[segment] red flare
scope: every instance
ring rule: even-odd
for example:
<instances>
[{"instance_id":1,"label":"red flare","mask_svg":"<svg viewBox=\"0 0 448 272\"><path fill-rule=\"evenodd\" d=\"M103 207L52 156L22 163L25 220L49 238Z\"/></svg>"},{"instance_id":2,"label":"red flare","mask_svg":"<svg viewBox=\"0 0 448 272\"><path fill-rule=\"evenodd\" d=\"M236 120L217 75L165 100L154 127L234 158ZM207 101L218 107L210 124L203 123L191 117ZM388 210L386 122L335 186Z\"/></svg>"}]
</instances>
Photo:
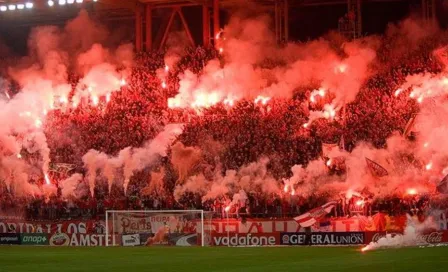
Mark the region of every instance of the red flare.
<instances>
[{"instance_id":1,"label":"red flare","mask_svg":"<svg viewBox=\"0 0 448 272\"><path fill-rule=\"evenodd\" d=\"M99 98L95 95L94 95L91 97L93 105L96 106L99 104Z\"/></svg>"},{"instance_id":2,"label":"red flare","mask_svg":"<svg viewBox=\"0 0 448 272\"><path fill-rule=\"evenodd\" d=\"M51 183L50 179L48 175L49 174L45 174L45 183L48 185L52 184Z\"/></svg>"},{"instance_id":3,"label":"red flare","mask_svg":"<svg viewBox=\"0 0 448 272\"><path fill-rule=\"evenodd\" d=\"M35 121L35 125L38 129L39 128L42 126L42 121L40 119L36 119Z\"/></svg>"},{"instance_id":4,"label":"red flare","mask_svg":"<svg viewBox=\"0 0 448 272\"><path fill-rule=\"evenodd\" d=\"M229 98L226 99L222 102L226 105L230 106L230 107L234 106L234 100Z\"/></svg>"},{"instance_id":5,"label":"red flare","mask_svg":"<svg viewBox=\"0 0 448 272\"><path fill-rule=\"evenodd\" d=\"M409 189L408 189L407 193L410 195L416 195L417 194L417 190L413 188Z\"/></svg>"},{"instance_id":6,"label":"red flare","mask_svg":"<svg viewBox=\"0 0 448 272\"><path fill-rule=\"evenodd\" d=\"M347 65L343 64L342 64L338 66L338 71L341 73L345 73L347 68Z\"/></svg>"},{"instance_id":7,"label":"red flare","mask_svg":"<svg viewBox=\"0 0 448 272\"><path fill-rule=\"evenodd\" d=\"M255 98L254 103L256 104L260 103L264 105L266 105L269 101L272 98L263 96L257 96L257 98Z\"/></svg>"},{"instance_id":8,"label":"red flare","mask_svg":"<svg viewBox=\"0 0 448 272\"><path fill-rule=\"evenodd\" d=\"M324 97L326 92L325 91L324 89L319 89L318 92L321 97Z\"/></svg>"},{"instance_id":9,"label":"red flare","mask_svg":"<svg viewBox=\"0 0 448 272\"><path fill-rule=\"evenodd\" d=\"M59 102L63 104L69 103L68 102L68 101L67 97L63 96L62 95L59 99Z\"/></svg>"}]
</instances>

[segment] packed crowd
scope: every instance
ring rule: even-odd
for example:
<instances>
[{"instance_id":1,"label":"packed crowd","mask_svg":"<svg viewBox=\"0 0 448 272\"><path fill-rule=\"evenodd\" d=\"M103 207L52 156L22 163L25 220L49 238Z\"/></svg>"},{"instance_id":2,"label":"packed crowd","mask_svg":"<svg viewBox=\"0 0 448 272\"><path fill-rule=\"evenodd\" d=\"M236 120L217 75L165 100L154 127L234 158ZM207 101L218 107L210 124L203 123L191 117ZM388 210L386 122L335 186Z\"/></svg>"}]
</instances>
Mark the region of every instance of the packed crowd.
<instances>
[{"instance_id":1,"label":"packed crowd","mask_svg":"<svg viewBox=\"0 0 448 272\"><path fill-rule=\"evenodd\" d=\"M188 49L163 82L157 75L157 70L164 68L164 52L139 53L130 76L120 91L113 92L107 106L104 97L96 108L86 103L68 111L54 110L48 114L44 129L51 152L52 170L49 177L55 185L75 172L86 174L81 157L91 149L114 155L128 146L139 146L153 138L169 123L185 123L184 132L176 139L186 146L200 146L204 152L201 162L195 171L202 171L206 175L216 170L218 160L223 170L235 169L264 157L271 158L268 167L274 178L279 179L290 176L291 167L298 164L304 165L320 156L322 143L337 142L344 138L343 148L350 152L358 141L367 141L378 147L383 147L387 138L395 131L401 131L411 115L419 110L416 102L402 97L396 97L392 94L408 75L421 72L439 72L443 67L432 56L432 52L441 41L425 40L417 49L403 54L399 63L390 63L390 56L397 52L390 52L387 43L378 51L379 72L371 76L364 84L355 101L347 106L344 122L329 122L323 119L315 121L307 130L302 129L311 108L306 102L312 89L297 90L293 99L273 99L266 105L256 104L252 101L240 101L230 110L221 104L205 109L199 115L196 111L168 109L167 99L176 95L179 85L179 73L189 69L199 74L207 61L220 56L215 50L204 48ZM178 175L168 157L162 157L155 165L134 175L125 195L122 188L114 185L109 194L106 182L97 182L93 199L88 192L81 198L62 199L60 190L50 198L35 196L15 197L2 182L0 193L0 214L13 213L22 214L31 219L48 219L104 216L104 210L151 209L204 209L215 212L216 217L226 217L225 209L232 200L230 194L204 203L199 195L187 194L176 201L173 194ZM256 192L249 192L246 200L233 204L229 214L233 216L280 217L296 215L323 204L328 199L328 195L314 195L308 198L283 194L266 196ZM376 199L366 196L359 205L356 199L341 198L332 216L350 216L357 213L370 214L380 211L396 214L406 212L420 213L432 205L427 196L415 196L409 200L393 196L387 199ZM164 188L159 191L147 192L143 189L147 186L151 171L162 169L165 171ZM65 170L54 170L62 163L72 166ZM330 166L333 175L340 175L342 170ZM30 181L37 184L44 184L43 176ZM206 149L208 144L219 143L219 148ZM76 86L77 76L71 76L72 83ZM22 157L27 160L27 153L23 150Z\"/></svg>"}]
</instances>

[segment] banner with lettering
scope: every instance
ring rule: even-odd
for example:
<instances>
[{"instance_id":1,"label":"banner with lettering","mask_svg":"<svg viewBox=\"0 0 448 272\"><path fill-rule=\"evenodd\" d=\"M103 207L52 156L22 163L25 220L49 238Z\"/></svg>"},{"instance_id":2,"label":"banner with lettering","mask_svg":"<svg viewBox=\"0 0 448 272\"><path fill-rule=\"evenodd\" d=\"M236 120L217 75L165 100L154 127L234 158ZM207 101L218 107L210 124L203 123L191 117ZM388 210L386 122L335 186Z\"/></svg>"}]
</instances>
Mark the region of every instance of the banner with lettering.
<instances>
[{"instance_id":1,"label":"banner with lettering","mask_svg":"<svg viewBox=\"0 0 448 272\"><path fill-rule=\"evenodd\" d=\"M448 231L428 231L430 232L425 232L417 235L416 239L419 244L433 244L448 243ZM398 235L402 235L402 233L400 232L365 232L365 243L368 244L372 242L378 242L378 240L387 236L393 237Z\"/></svg>"},{"instance_id":2,"label":"banner with lettering","mask_svg":"<svg viewBox=\"0 0 448 272\"><path fill-rule=\"evenodd\" d=\"M280 235L279 231L274 233L248 233L244 234L236 233L212 233L211 239L212 239L210 244L214 246L271 246L280 245Z\"/></svg>"},{"instance_id":3,"label":"banner with lettering","mask_svg":"<svg viewBox=\"0 0 448 272\"><path fill-rule=\"evenodd\" d=\"M33 221L11 220L0 220L0 233L46 233L50 234L57 233L66 233L70 234L72 233L95 234L103 234L105 231L105 225L104 221L96 220L74 220L52 221Z\"/></svg>"},{"instance_id":4,"label":"banner with lettering","mask_svg":"<svg viewBox=\"0 0 448 272\"><path fill-rule=\"evenodd\" d=\"M307 235L303 233L280 233L280 241L281 245L307 245L305 244L314 245L360 245L365 243L365 239L364 232L329 232L325 233L311 233L308 238L309 240L307 244Z\"/></svg>"}]
</instances>

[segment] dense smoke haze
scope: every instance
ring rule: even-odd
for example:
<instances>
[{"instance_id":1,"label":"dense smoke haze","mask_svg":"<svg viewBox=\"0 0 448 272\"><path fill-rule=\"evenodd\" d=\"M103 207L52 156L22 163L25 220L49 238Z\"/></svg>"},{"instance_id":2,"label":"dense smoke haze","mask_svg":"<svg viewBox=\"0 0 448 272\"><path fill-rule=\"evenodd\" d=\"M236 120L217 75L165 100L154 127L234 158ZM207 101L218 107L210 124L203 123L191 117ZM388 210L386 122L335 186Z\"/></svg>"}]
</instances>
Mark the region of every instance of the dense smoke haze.
<instances>
[{"instance_id":1,"label":"dense smoke haze","mask_svg":"<svg viewBox=\"0 0 448 272\"><path fill-rule=\"evenodd\" d=\"M307 197L318 195L331 200L355 194L377 198L393 195L435 194L440 181L448 172L448 143L443 139L448 130L448 104L446 93L448 87L447 54L447 33L432 25L412 19L390 26L384 36L370 36L348 42L334 32L311 42L277 45L268 16L233 16L218 37L219 47L215 57L200 64L203 68L197 71L184 64L185 50L177 46L186 36L175 32L171 37L172 45L166 51L162 62L142 77L154 79L158 84L145 86L150 92L141 100L132 101L138 90L133 81L142 64L137 64L132 45L124 44L114 48L107 48L108 31L83 11L63 28L49 26L33 28L28 42L29 54L10 66L0 80L0 178L16 196L51 196L59 193L64 198L95 197L95 187L106 185L108 194L116 187L127 196L130 186L137 179L145 179L142 195L169 191L177 202L189 194L197 195L202 203L228 195L229 206L247 201L249 192L260 196ZM194 130L195 125L203 125L229 127L229 131L238 126L238 120L253 117L253 128L278 121L270 119L276 111L291 119L289 128L275 127L265 134L294 136L295 145L308 146L310 155L300 163L287 164L275 148L232 164L225 161L226 155L244 148L237 135L232 140L236 144L229 144L231 132L227 135ZM399 83L386 93L379 93L379 87L369 83L370 79L385 77L389 69L422 47L422 43L431 43L431 54L437 68L396 76ZM121 131L110 128L110 136L96 141L109 143L110 137L118 135L124 140L115 151L109 144L97 149L83 133L88 131L95 135L101 128L97 121L107 119ZM369 133L359 129L360 122L353 113L368 115L372 123L367 129L380 133L381 141L359 136ZM130 133L122 120L138 120L139 145L128 145L126 141ZM61 176L50 174L52 165L71 163L75 169ZM56 154L59 149L71 149L72 162L60 160ZM55 122L61 115L68 120L76 114L82 121ZM143 116L155 117L149 121L140 121ZM121 116L109 117L115 109ZM384 123L374 122L377 118L385 118ZM144 112L135 114L136 109L144 108ZM257 137L250 139L255 147ZM90 127L81 132L80 127ZM311 145L319 145L317 151Z\"/></svg>"}]
</instances>

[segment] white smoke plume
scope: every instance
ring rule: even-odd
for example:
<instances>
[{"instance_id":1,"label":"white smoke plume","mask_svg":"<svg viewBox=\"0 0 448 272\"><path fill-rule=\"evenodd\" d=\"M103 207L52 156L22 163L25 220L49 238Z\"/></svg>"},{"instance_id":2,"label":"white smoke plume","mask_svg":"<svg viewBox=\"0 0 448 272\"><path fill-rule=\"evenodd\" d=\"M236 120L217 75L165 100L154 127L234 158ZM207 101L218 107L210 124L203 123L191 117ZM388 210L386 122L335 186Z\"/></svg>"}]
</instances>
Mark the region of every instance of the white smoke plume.
<instances>
[{"instance_id":1,"label":"white smoke plume","mask_svg":"<svg viewBox=\"0 0 448 272\"><path fill-rule=\"evenodd\" d=\"M280 191L277 180L276 180L268 173L267 166L270 160L263 158L258 161L244 166L238 170L227 170L224 176L217 170L212 180L208 180L201 174L192 176L183 184L175 186L175 199L177 200L186 192L197 193L201 195L203 201L212 200L216 198L225 196L230 194L235 203L247 199L247 195L246 192L260 192L266 195L273 194L271 193L278 194Z\"/></svg>"},{"instance_id":2,"label":"white smoke plume","mask_svg":"<svg viewBox=\"0 0 448 272\"><path fill-rule=\"evenodd\" d=\"M332 49L328 41L320 40L304 44L289 44L282 48L278 47L273 34L269 27L269 19L266 15L255 18L241 18L234 16L224 30L224 38L220 41L223 45L225 64L221 65L220 60L212 60L206 66L202 74L198 76L187 70L181 77L179 95L168 100L169 107L190 107L197 108L208 107L221 102L227 103L243 99L255 99L259 96L268 97L291 97L296 88L318 81L325 90L334 93L335 98L331 106L338 108L354 100L363 82L370 73L369 66L374 60L376 56L375 52L378 42L372 38L361 41L344 43L342 50L343 55ZM267 62L277 63L274 68L266 67Z\"/></svg>"},{"instance_id":3,"label":"white smoke plume","mask_svg":"<svg viewBox=\"0 0 448 272\"><path fill-rule=\"evenodd\" d=\"M88 13L82 10L78 16L72 20L63 28L53 26L37 27L32 30L28 41L29 55L23 58L16 64L8 69L9 76L19 84L20 92L13 96L8 89L2 89L9 86L1 79L2 97L0 104L0 137L2 150L0 154L3 161L8 157L21 159L20 151L24 149L31 154L40 154L41 177L48 174L50 161L50 151L44 131L46 115L50 111L57 108L62 110L79 105L81 99L85 97L92 101L98 101L100 96L110 95L110 92L117 91L125 84L125 78L133 64L133 45L121 45L116 48L107 49L100 45L107 41L108 33L106 29L89 18ZM36 186L29 184L24 172L20 178L4 178L10 186L14 179L14 187L17 192L27 192L32 195L44 194L50 195L49 185L42 187L40 193ZM73 88L68 81L68 70L78 70L82 77L73 97L73 101L69 101L69 94ZM4 165L12 168L3 170L4 173L17 172L13 169L22 169L27 162L15 159ZM94 167L89 170L89 181L92 187L94 182L95 172ZM34 163L25 168L35 169ZM103 167L100 162L99 168Z\"/></svg>"},{"instance_id":4,"label":"white smoke plume","mask_svg":"<svg viewBox=\"0 0 448 272\"><path fill-rule=\"evenodd\" d=\"M158 158L167 156L167 149L175 139L176 136L182 133L183 124L172 124L165 126L164 130L157 135L154 139L149 141L139 148L127 147L119 152L118 156L113 157L95 150L90 150L87 154L83 156L83 161L88 173L87 177L91 193L93 195L97 177L99 172L108 179L109 191L115 179L117 173L121 173L120 177L122 177L124 181L123 185L125 194L130 181L130 180L134 173L152 165L156 162Z\"/></svg>"},{"instance_id":5,"label":"white smoke plume","mask_svg":"<svg viewBox=\"0 0 448 272\"><path fill-rule=\"evenodd\" d=\"M163 194L165 191L164 184L165 170L163 167L158 171L152 171L151 174L151 179L147 186L146 187L142 189L141 194L142 196L156 194Z\"/></svg>"},{"instance_id":6,"label":"white smoke plume","mask_svg":"<svg viewBox=\"0 0 448 272\"><path fill-rule=\"evenodd\" d=\"M108 33L105 28L99 25L89 18L87 12L81 11L78 17L67 23L64 29L52 26L38 27L32 30L28 41L29 55L21 60L17 65L9 68L8 73L20 86L20 92L14 96L3 88L6 84L2 81L1 85L6 97L0 101L0 138L3 151L1 155L20 159L12 160L3 165L4 173L15 173L16 177L12 179L4 178L10 186L13 179L16 192L27 192L32 195L43 194L47 195L54 193L48 184L39 190L36 186L28 183L26 173L18 177L15 169L22 169L27 162L21 159L20 151L23 147L29 154L40 153L40 159L41 175L45 175L49 172L50 152L43 129L45 125L46 113L58 107L63 109L69 105L68 96L72 88L68 81L68 70L77 67L83 77L75 93L73 106L78 105L81 97L86 97L83 86L96 87L89 95L101 96L120 89L123 84L123 78L133 63L133 50L132 45L122 45L115 49L106 49L98 44L106 41ZM89 180L92 186L95 176L94 169L89 169ZM6 165L12 169L4 169ZM30 164L27 168L34 168Z\"/></svg>"},{"instance_id":7,"label":"white smoke plume","mask_svg":"<svg viewBox=\"0 0 448 272\"><path fill-rule=\"evenodd\" d=\"M410 189L415 190L420 194L428 193L432 191L439 180L438 178L428 181L434 173L410 163L406 163L405 157L413 152L415 146L398 135L394 135L388 140L386 149L376 149L365 143L360 143L350 154L336 149L328 154L330 159L326 162L320 159L311 162L305 167L298 165L291 168L293 174L291 178L284 180L285 188L285 192L293 192L298 195L308 196L314 193L329 193L336 195L342 192L353 191L366 191L371 193L378 197L385 196L395 193L406 195ZM380 178L374 176L366 163L366 158L373 160L387 170L388 175ZM329 169L336 164L344 164L346 170L344 175L331 175Z\"/></svg>"},{"instance_id":8,"label":"white smoke plume","mask_svg":"<svg viewBox=\"0 0 448 272\"><path fill-rule=\"evenodd\" d=\"M59 186L61 190L61 194L64 199L67 199L71 197L77 198L81 197L80 192L77 191L79 184L83 181L83 177L81 174L77 173L75 174L74 174L68 178L60 182Z\"/></svg>"},{"instance_id":9,"label":"white smoke plume","mask_svg":"<svg viewBox=\"0 0 448 272\"><path fill-rule=\"evenodd\" d=\"M381 249L386 248L399 248L404 247L415 246L423 244L427 244L427 241L418 238L426 231L436 229L436 225L432 217L427 218L424 222L420 223L417 219L407 215L407 224L405 229L403 235L399 234L392 236L391 234L387 234L386 237L381 238L376 242L372 242L361 250L366 251Z\"/></svg>"},{"instance_id":10,"label":"white smoke plume","mask_svg":"<svg viewBox=\"0 0 448 272\"><path fill-rule=\"evenodd\" d=\"M178 173L179 178L178 179L178 183L182 183L187 177L192 168L198 163L201 157L201 152L198 148L192 147L186 147L180 142L176 142L171 148L171 162Z\"/></svg>"}]
</instances>

